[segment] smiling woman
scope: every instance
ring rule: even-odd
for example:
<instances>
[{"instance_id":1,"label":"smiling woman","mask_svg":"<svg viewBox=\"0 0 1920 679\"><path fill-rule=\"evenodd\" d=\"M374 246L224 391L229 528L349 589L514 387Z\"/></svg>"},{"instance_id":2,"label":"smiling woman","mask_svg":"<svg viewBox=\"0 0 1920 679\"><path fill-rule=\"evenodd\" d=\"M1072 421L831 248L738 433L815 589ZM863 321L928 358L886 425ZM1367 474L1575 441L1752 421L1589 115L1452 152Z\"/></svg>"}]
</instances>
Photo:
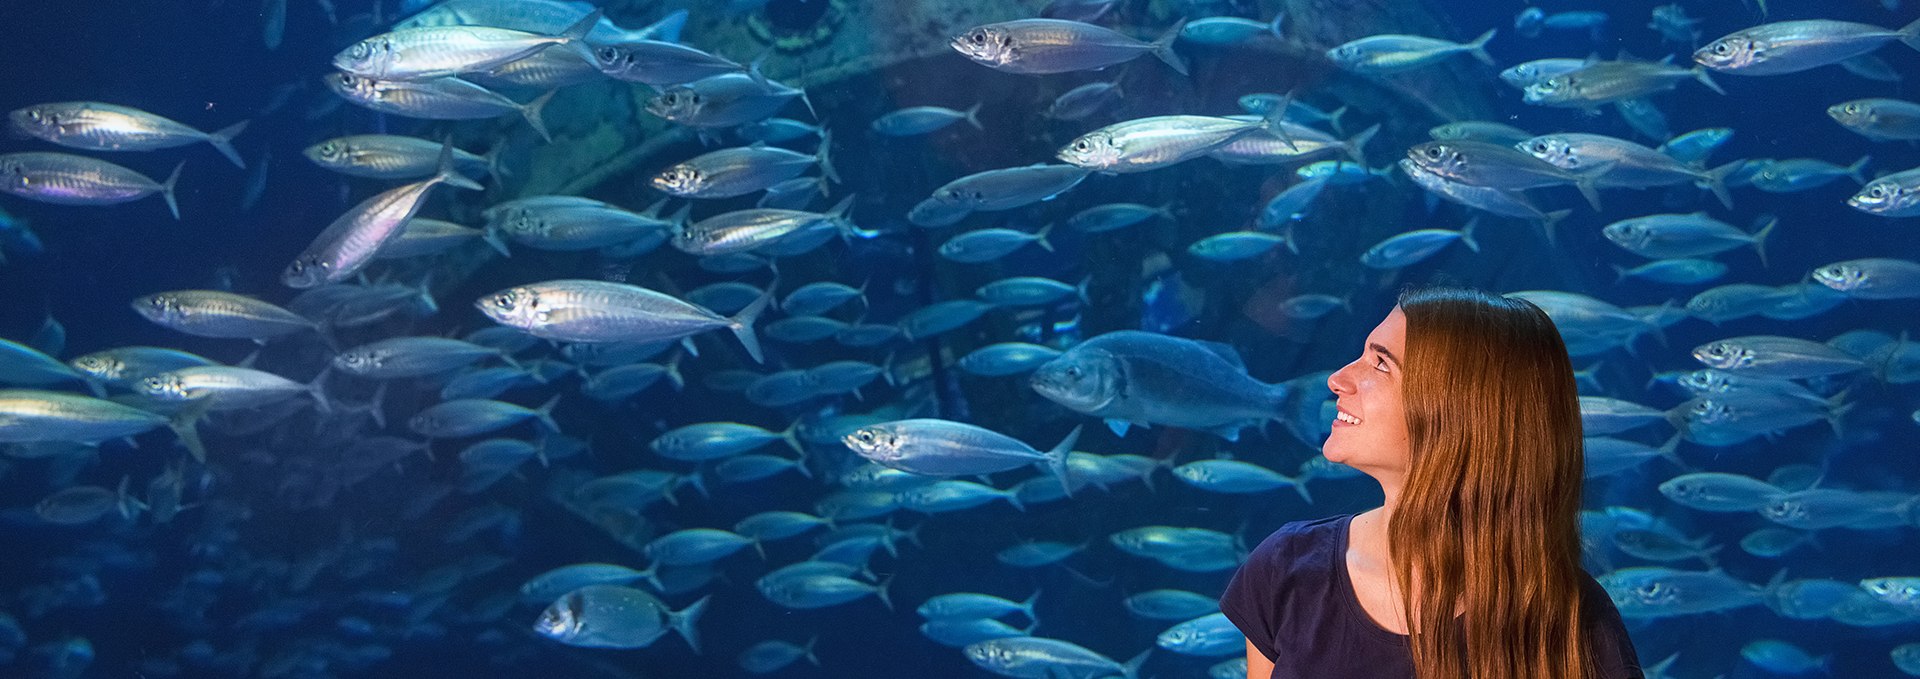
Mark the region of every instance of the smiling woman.
<instances>
[{"instance_id":1,"label":"smiling woman","mask_svg":"<svg viewBox=\"0 0 1920 679\"><path fill-rule=\"evenodd\" d=\"M1222 610L1247 637L1248 677L1464 677L1510 679L1526 677L1643 678L1619 614L1604 590L1579 568L1577 520L1583 467L1579 410L1567 351L1550 319L1531 303L1470 290L1438 288L1409 292L1367 338L1360 357L1328 377L1338 408L1324 449L1327 459L1354 467L1381 483L1384 506L1359 514L1286 524L1249 555L1220 601Z\"/></svg>"}]
</instances>

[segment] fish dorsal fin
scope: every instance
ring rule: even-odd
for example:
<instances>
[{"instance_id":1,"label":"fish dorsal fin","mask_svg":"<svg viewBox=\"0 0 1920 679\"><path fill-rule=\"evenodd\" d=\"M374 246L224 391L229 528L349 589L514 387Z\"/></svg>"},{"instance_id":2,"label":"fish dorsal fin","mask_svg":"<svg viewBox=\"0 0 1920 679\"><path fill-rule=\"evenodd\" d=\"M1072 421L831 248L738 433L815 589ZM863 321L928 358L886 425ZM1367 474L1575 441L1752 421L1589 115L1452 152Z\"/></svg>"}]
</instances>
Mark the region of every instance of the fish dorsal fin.
<instances>
[{"instance_id":1,"label":"fish dorsal fin","mask_svg":"<svg viewBox=\"0 0 1920 679\"><path fill-rule=\"evenodd\" d=\"M1240 371L1245 372L1246 367L1242 358L1232 346L1224 343L1200 340L1195 340L1196 344L1219 356Z\"/></svg>"}]
</instances>

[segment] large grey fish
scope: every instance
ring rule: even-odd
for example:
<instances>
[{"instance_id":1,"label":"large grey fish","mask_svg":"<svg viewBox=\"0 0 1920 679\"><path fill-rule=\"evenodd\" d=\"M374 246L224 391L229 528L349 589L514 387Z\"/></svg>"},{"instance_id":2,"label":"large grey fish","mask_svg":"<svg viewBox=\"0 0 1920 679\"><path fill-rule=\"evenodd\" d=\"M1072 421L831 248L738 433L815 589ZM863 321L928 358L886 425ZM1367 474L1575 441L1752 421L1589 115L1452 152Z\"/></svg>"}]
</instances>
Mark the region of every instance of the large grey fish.
<instances>
[{"instance_id":1,"label":"large grey fish","mask_svg":"<svg viewBox=\"0 0 1920 679\"><path fill-rule=\"evenodd\" d=\"M1183 19L1150 44L1093 24L1059 19L1024 19L974 27L952 38L949 43L952 48L976 62L1004 72L1023 74L1048 74L1097 69L1129 61L1150 52L1183 76L1187 74L1187 67L1172 47L1187 22Z\"/></svg>"},{"instance_id":2,"label":"large grey fish","mask_svg":"<svg viewBox=\"0 0 1920 679\"><path fill-rule=\"evenodd\" d=\"M1847 201L1848 205L1863 212L1883 217L1906 217L1920 215L1920 168L1883 175L1866 184Z\"/></svg>"},{"instance_id":3,"label":"large grey fish","mask_svg":"<svg viewBox=\"0 0 1920 679\"><path fill-rule=\"evenodd\" d=\"M666 168L649 181L653 187L676 197L709 199L728 198L764 190L798 175L817 163L825 177L838 184L839 178L829 159L831 137L823 134L816 154L804 154L759 143L750 146L718 150L704 154Z\"/></svg>"},{"instance_id":4,"label":"large grey fish","mask_svg":"<svg viewBox=\"0 0 1920 679\"><path fill-rule=\"evenodd\" d=\"M511 29L482 26L454 26L409 28L373 36L352 44L335 55L331 63L342 72L383 80L422 80L485 71L556 46L569 46L577 50L583 59L592 56L581 44L602 17L601 10L594 10L558 34L546 35Z\"/></svg>"},{"instance_id":5,"label":"large grey fish","mask_svg":"<svg viewBox=\"0 0 1920 679\"><path fill-rule=\"evenodd\" d=\"M317 165L332 171L353 176L377 179L402 180L428 177L435 174L442 143L416 137L371 134L337 137L309 146L302 153ZM462 174L471 177L493 174L494 157L490 154L483 157L463 150L453 149L454 164Z\"/></svg>"},{"instance_id":6,"label":"large grey fish","mask_svg":"<svg viewBox=\"0 0 1920 679\"><path fill-rule=\"evenodd\" d=\"M1869 367L1861 359L1822 343L1782 336L1761 335L1737 337L1707 343L1694 348L1691 353L1694 358L1708 367L1736 374L1781 379L1798 379L1854 372Z\"/></svg>"},{"instance_id":7,"label":"large grey fish","mask_svg":"<svg viewBox=\"0 0 1920 679\"><path fill-rule=\"evenodd\" d=\"M1628 141L1603 135L1578 133L1561 133L1538 136L1518 144L1516 148L1570 172L1597 173L1597 186L1609 187L1643 188L1689 182L1701 183L1718 197L1724 206L1731 208L1732 201L1725 185L1726 177L1743 166L1745 161L1735 161L1707 171L1686 165L1656 150Z\"/></svg>"},{"instance_id":8,"label":"large grey fish","mask_svg":"<svg viewBox=\"0 0 1920 679\"><path fill-rule=\"evenodd\" d=\"M935 190L929 199L947 208L963 212L1007 210L1051 199L1078 185L1089 173L1086 169L1070 165L1038 164L1027 166L984 171L955 179Z\"/></svg>"},{"instance_id":9,"label":"large grey fish","mask_svg":"<svg viewBox=\"0 0 1920 679\"><path fill-rule=\"evenodd\" d=\"M703 597L680 611L672 611L654 595L643 590L608 584L595 584L579 588L560 597L545 609L534 626L535 631L558 642L573 646L596 648L639 648L649 646L670 630L680 635L697 654L700 648L696 626L711 597Z\"/></svg>"},{"instance_id":10,"label":"large grey fish","mask_svg":"<svg viewBox=\"0 0 1920 679\"><path fill-rule=\"evenodd\" d=\"M248 368L214 365L186 367L147 377L134 386L137 393L166 402L199 402L210 412L256 408L278 402L299 394L310 394L323 409L330 408L317 380L312 384L302 384L274 374Z\"/></svg>"},{"instance_id":11,"label":"large grey fish","mask_svg":"<svg viewBox=\"0 0 1920 679\"><path fill-rule=\"evenodd\" d=\"M1703 256L1747 245L1752 245L1764 265L1766 240L1778 223L1777 219L1771 220L1754 232L1749 233L1709 217L1703 211L1689 214L1659 214L1622 220L1603 227L1602 232L1606 238L1623 248L1645 257L1660 259Z\"/></svg>"},{"instance_id":12,"label":"large grey fish","mask_svg":"<svg viewBox=\"0 0 1920 679\"><path fill-rule=\"evenodd\" d=\"M244 338L259 341L292 333L317 330L314 322L270 303L237 294L210 290L180 290L137 297L132 303L134 310L156 324L192 335L217 338Z\"/></svg>"},{"instance_id":13,"label":"large grey fish","mask_svg":"<svg viewBox=\"0 0 1920 679\"><path fill-rule=\"evenodd\" d=\"M1131 120L1107 126L1081 136L1059 149L1055 155L1061 160L1081 168L1108 173L1133 173L1164 167L1201 156L1239 138L1257 131L1269 131L1285 140L1283 112L1275 112L1262 120L1250 121L1224 117L1188 115L1156 116Z\"/></svg>"},{"instance_id":14,"label":"large grey fish","mask_svg":"<svg viewBox=\"0 0 1920 679\"><path fill-rule=\"evenodd\" d=\"M1553 242L1553 226L1570 214L1570 210L1543 212L1518 190L1507 190L1461 183L1433 173L1421 167L1412 160L1403 158L1398 161L1399 168L1422 189L1453 202L1499 215L1532 220L1541 224L1549 242Z\"/></svg>"},{"instance_id":15,"label":"large grey fish","mask_svg":"<svg viewBox=\"0 0 1920 679\"><path fill-rule=\"evenodd\" d=\"M506 402L486 399L459 399L438 403L419 412L409 419L408 428L415 433L430 438L461 438L490 433L530 419L537 420L548 434L559 434L560 428L550 415L560 398L557 394L539 407L532 409Z\"/></svg>"},{"instance_id":16,"label":"large grey fish","mask_svg":"<svg viewBox=\"0 0 1920 679\"><path fill-rule=\"evenodd\" d=\"M545 339L585 343L685 341L690 346L691 335L723 327L730 329L757 363L763 359L752 324L772 299L771 291L732 318L723 317L704 308L652 290L624 284L590 280L556 280L509 288L480 298L475 305L492 320Z\"/></svg>"},{"instance_id":17,"label":"large grey fish","mask_svg":"<svg viewBox=\"0 0 1920 679\"><path fill-rule=\"evenodd\" d=\"M1578 68L1544 78L1525 86L1523 100L1529 104L1548 106L1592 109L1603 104L1642 99L1652 94L1672 89L1685 80L1696 80L1719 94L1726 94L1701 66L1688 69L1674 67L1665 62L1606 61L1588 63Z\"/></svg>"},{"instance_id":18,"label":"large grey fish","mask_svg":"<svg viewBox=\"0 0 1920 679\"><path fill-rule=\"evenodd\" d=\"M551 139L541 118L541 111L555 93L550 91L526 104L520 104L482 86L454 77L414 81L386 81L343 73L333 73L324 78L325 84L342 98L372 110L406 117L439 120L463 120L488 119L518 113L545 141Z\"/></svg>"},{"instance_id":19,"label":"large grey fish","mask_svg":"<svg viewBox=\"0 0 1920 679\"><path fill-rule=\"evenodd\" d=\"M1371 75L1395 73L1436 63L1452 55L1465 52L1489 66L1496 65L1484 47L1497 33L1497 29L1489 29L1471 42L1464 44L1420 36L1389 34L1368 36L1342 44L1327 50L1326 57L1340 68L1350 72Z\"/></svg>"},{"instance_id":20,"label":"large grey fish","mask_svg":"<svg viewBox=\"0 0 1920 679\"><path fill-rule=\"evenodd\" d=\"M1857 299L1899 299L1920 297L1920 263L1892 258L1868 258L1838 262L1813 270L1812 278L1823 285Z\"/></svg>"},{"instance_id":21,"label":"large grey fish","mask_svg":"<svg viewBox=\"0 0 1920 679\"><path fill-rule=\"evenodd\" d=\"M1898 99L1869 98L1843 102L1829 107L1826 112L1843 127L1875 141L1911 140L1920 139L1920 104Z\"/></svg>"},{"instance_id":22,"label":"large grey fish","mask_svg":"<svg viewBox=\"0 0 1920 679\"><path fill-rule=\"evenodd\" d=\"M1730 610L1765 603L1766 591L1762 587L1738 580L1716 569L1709 572L1682 571L1661 567L1635 567L1620 569L1600 576L1595 579L1611 596L1622 617L1628 619L1647 619Z\"/></svg>"},{"instance_id":23,"label":"large grey fish","mask_svg":"<svg viewBox=\"0 0 1920 679\"><path fill-rule=\"evenodd\" d=\"M1078 426L1052 449L1042 452L1014 438L974 425L940 419L907 419L865 426L845 435L841 442L860 456L886 467L912 473L933 476L981 475L1036 464L1042 465L1067 488L1072 488L1068 476L1067 456L1082 431Z\"/></svg>"},{"instance_id":24,"label":"large grey fish","mask_svg":"<svg viewBox=\"0 0 1920 679\"><path fill-rule=\"evenodd\" d=\"M1715 70L1743 75L1773 75L1797 72L1843 61L1875 50L1889 42L1897 40L1920 50L1920 20L1895 31L1872 25L1823 19L1770 23L1735 32L1712 42L1694 52L1693 57L1697 63Z\"/></svg>"},{"instance_id":25,"label":"large grey fish","mask_svg":"<svg viewBox=\"0 0 1920 679\"><path fill-rule=\"evenodd\" d=\"M1475 140L1462 139L1420 143L1410 148L1406 155L1418 167L1441 177L1465 184L1511 191L1545 186L1574 185L1597 211L1601 207L1595 184L1609 166L1601 165L1579 173L1562 168L1511 146Z\"/></svg>"},{"instance_id":26,"label":"large grey fish","mask_svg":"<svg viewBox=\"0 0 1920 679\"><path fill-rule=\"evenodd\" d=\"M1241 429L1283 416L1282 407L1291 390L1284 384L1266 384L1249 377L1237 353L1227 346L1139 331L1115 331L1095 337L1071 348L1036 371L1030 385L1043 396L1074 411L1103 418L1116 434L1124 435L1129 426L1165 425L1208 431L1229 440L1237 440Z\"/></svg>"},{"instance_id":27,"label":"large grey fish","mask_svg":"<svg viewBox=\"0 0 1920 679\"><path fill-rule=\"evenodd\" d=\"M350 374L369 379L391 379L441 374L470 365L485 358L496 357L511 363L511 358L499 349L481 346L457 339L427 336L388 338L348 349L336 355L331 362L332 366Z\"/></svg>"},{"instance_id":28,"label":"large grey fish","mask_svg":"<svg viewBox=\"0 0 1920 679\"><path fill-rule=\"evenodd\" d=\"M213 133L207 133L169 119L139 109L100 102L81 101L39 104L12 111L9 117L14 129L29 136L72 148L110 151L163 149L204 142L212 146L237 166L245 168L244 162L229 142L246 128L248 121L239 122Z\"/></svg>"},{"instance_id":29,"label":"large grey fish","mask_svg":"<svg viewBox=\"0 0 1920 679\"><path fill-rule=\"evenodd\" d=\"M657 217L658 203L641 214L602 202L585 199L574 201L549 201L536 197L500 204L486 210L487 223L485 227L487 241L503 253L508 251L501 235L523 246L552 251L581 251L633 242L677 228L678 218L671 222Z\"/></svg>"},{"instance_id":30,"label":"large grey fish","mask_svg":"<svg viewBox=\"0 0 1920 679\"><path fill-rule=\"evenodd\" d=\"M587 2L564 0L443 0L394 25L393 30L443 26L484 26L510 29L548 35L559 33L593 11L595 6ZM593 44L638 40L654 40L677 41L688 17L687 10L676 10L650 25L637 29L625 29L604 18L600 19L587 38Z\"/></svg>"},{"instance_id":31,"label":"large grey fish","mask_svg":"<svg viewBox=\"0 0 1920 679\"><path fill-rule=\"evenodd\" d=\"M689 46L653 39L597 45L593 50L593 64L601 72L610 77L627 82L635 82L658 87L682 84L721 74L747 71L747 67L728 59Z\"/></svg>"},{"instance_id":32,"label":"large grey fish","mask_svg":"<svg viewBox=\"0 0 1920 679\"><path fill-rule=\"evenodd\" d=\"M88 444L135 435L168 424L166 417L110 401L74 394L36 390L10 389L0 391L0 442L15 443L60 441Z\"/></svg>"},{"instance_id":33,"label":"large grey fish","mask_svg":"<svg viewBox=\"0 0 1920 679\"><path fill-rule=\"evenodd\" d=\"M820 224L844 225L855 197L850 195L825 213L767 208L753 208L723 213L686 226L673 237L673 247L690 254L709 256L749 252L778 241L790 234L794 234Z\"/></svg>"},{"instance_id":34,"label":"large grey fish","mask_svg":"<svg viewBox=\"0 0 1920 679\"><path fill-rule=\"evenodd\" d=\"M1041 637L1017 636L983 641L968 645L962 651L977 666L999 675L1024 679L1084 679L1118 676L1128 679L1135 679L1152 649L1147 649L1128 661L1124 665L1094 651L1066 641Z\"/></svg>"},{"instance_id":35,"label":"large grey fish","mask_svg":"<svg viewBox=\"0 0 1920 679\"><path fill-rule=\"evenodd\" d=\"M130 202L159 192L175 219L180 218L174 190L183 164L176 165L166 182L157 182L135 171L104 161L77 155L47 152L27 152L0 155L0 191L42 202L65 205L108 205Z\"/></svg>"},{"instance_id":36,"label":"large grey fish","mask_svg":"<svg viewBox=\"0 0 1920 679\"><path fill-rule=\"evenodd\" d=\"M348 279L373 261L382 247L396 238L418 211L432 188L442 183L471 190L481 190L480 185L458 173L452 161L452 148L449 144L441 149L437 173L426 180L394 188L369 198L343 214L318 235L313 242L288 265L281 275L282 282L291 287L303 289Z\"/></svg>"},{"instance_id":37,"label":"large grey fish","mask_svg":"<svg viewBox=\"0 0 1920 679\"><path fill-rule=\"evenodd\" d=\"M176 349L145 346L125 346L87 354L69 360L69 365L91 379L109 386L124 387L152 375L187 367L215 365L210 359Z\"/></svg>"},{"instance_id":38,"label":"large grey fish","mask_svg":"<svg viewBox=\"0 0 1920 679\"><path fill-rule=\"evenodd\" d=\"M698 128L717 128L732 127L768 119L796 97L805 101L804 91L767 80L755 66L746 73L726 73L667 88L648 101L646 107L648 112L678 124Z\"/></svg>"}]
</instances>

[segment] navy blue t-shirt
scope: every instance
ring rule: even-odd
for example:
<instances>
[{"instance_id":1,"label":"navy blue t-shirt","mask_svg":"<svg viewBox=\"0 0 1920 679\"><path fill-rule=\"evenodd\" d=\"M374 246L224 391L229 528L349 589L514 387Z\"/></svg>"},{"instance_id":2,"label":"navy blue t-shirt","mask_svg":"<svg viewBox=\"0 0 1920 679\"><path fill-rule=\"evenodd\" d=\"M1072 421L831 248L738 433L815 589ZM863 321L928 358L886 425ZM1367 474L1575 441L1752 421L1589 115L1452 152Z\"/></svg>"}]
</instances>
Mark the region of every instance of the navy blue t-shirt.
<instances>
[{"instance_id":1,"label":"navy blue t-shirt","mask_svg":"<svg viewBox=\"0 0 1920 679\"><path fill-rule=\"evenodd\" d=\"M1221 610L1263 655L1274 662L1273 679L1387 679L1415 677L1408 638L1377 625L1363 609L1348 578L1345 557L1351 514L1286 524L1262 542L1237 571L1220 600ZM1582 572L1590 643L1605 679L1645 679L1618 612L1601 585Z\"/></svg>"}]
</instances>

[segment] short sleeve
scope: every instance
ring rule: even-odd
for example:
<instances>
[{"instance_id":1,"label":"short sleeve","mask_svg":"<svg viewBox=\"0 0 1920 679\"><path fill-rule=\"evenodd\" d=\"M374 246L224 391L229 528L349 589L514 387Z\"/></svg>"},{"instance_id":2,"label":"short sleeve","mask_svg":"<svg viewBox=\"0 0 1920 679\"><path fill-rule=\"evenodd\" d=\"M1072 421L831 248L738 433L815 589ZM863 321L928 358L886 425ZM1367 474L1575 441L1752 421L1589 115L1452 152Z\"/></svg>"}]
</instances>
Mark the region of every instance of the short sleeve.
<instances>
[{"instance_id":1,"label":"short sleeve","mask_svg":"<svg viewBox=\"0 0 1920 679\"><path fill-rule=\"evenodd\" d=\"M1590 649L1604 679L1645 679L1645 674L1620 614L1604 588L1583 573L1585 594L1586 626L1590 643Z\"/></svg>"},{"instance_id":2,"label":"short sleeve","mask_svg":"<svg viewBox=\"0 0 1920 679\"><path fill-rule=\"evenodd\" d=\"M1277 600L1290 540L1289 532L1283 528L1262 541L1249 555L1234 574L1220 600L1221 611L1269 661L1276 660L1275 644L1277 633L1279 608Z\"/></svg>"}]
</instances>

